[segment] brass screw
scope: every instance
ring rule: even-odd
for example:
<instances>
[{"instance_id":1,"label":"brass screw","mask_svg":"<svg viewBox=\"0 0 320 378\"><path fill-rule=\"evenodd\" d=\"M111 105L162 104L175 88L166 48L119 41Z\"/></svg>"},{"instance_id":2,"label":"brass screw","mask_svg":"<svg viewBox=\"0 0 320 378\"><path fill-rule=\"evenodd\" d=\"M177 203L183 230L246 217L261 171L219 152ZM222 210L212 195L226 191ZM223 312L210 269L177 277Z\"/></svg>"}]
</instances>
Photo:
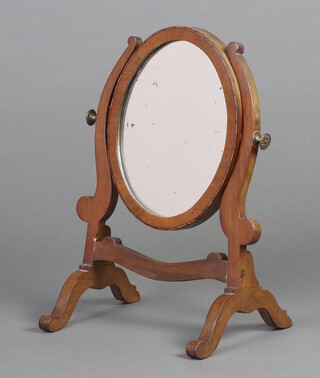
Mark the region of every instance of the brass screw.
<instances>
[{"instance_id":1,"label":"brass screw","mask_svg":"<svg viewBox=\"0 0 320 378\"><path fill-rule=\"evenodd\" d=\"M91 126L95 124L96 122L97 114L95 110L94 109L90 109L86 114L86 121L89 126Z\"/></svg>"},{"instance_id":2,"label":"brass screw","mask_svg":"<svg viewBox=\"0 0 320 378\"><path fill-rule=\"evenodd\" d=\"M261 135L260 132L255 132L252 137L252 140L253 146L257 148L260 147L261 150L265 150L270 146L271 142L271 135L267 133Z\"/></svg>"}]
</instances>

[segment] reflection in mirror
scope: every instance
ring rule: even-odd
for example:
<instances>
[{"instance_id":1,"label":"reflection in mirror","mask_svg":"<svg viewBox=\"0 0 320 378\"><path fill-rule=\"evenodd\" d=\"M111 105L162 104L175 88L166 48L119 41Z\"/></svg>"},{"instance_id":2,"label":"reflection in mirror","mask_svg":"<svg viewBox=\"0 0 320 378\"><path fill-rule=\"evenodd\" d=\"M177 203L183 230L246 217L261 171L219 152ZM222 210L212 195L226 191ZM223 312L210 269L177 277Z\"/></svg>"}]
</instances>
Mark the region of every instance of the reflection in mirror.
<instances>
[{"instance_id":1,"label":"reflection in mirror","mask_svg":"<svg viewBox=\"0 0 320 378\"><path fill-rule=\"evenodd\" d=\"M168 44L155 52L140 68L130 85L122 111L118 152L125 180L132 194L140 204L150 212L163 217L175 216L188 210L200 199L212 181L217 170L224 150L227 128L227 112L225 98L221 82L213 64L206 54L194 44L184 41L177 41Z\"/></svg>"}]
</instances>

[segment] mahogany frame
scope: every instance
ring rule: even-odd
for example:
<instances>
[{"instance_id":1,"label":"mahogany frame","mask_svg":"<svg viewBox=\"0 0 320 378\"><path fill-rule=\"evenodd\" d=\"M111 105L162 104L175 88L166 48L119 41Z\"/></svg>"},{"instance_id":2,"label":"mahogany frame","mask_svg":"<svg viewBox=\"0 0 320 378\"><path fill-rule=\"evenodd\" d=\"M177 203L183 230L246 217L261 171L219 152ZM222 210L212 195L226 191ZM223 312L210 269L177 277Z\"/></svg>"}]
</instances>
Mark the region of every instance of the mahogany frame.
<instances>
[{"instance_id":1,"label":"mahogany frame","mask_svg":"<svg viewBox=\"0 0 320 378\"><path fill-rule=\"evenodd\" d=\"M207 219L219 209L222 194L235 162L240 143L242 124L242 114L241 97L237 79L232 68L223 44L219 39L212 35L205 35L201 32L191 28L171 28L158 31L148 38L134 53L123 70L116 86L110 108L107 131L107 142L109 161L113 180L122 199L134 216L144 223L156 229L171 230L193 227ZM216 173L208 188L194 205L183 213L175 216L167 217L160 216L149 211L135 199L122 173L122 163L119 157L119 132L121 121L122 109L132 81L134 81L136 73L143 63L147 59L160 48L173 41L181 41L181 40L189 42L201 49L211 61L217 72L220 79L226 103L227 113L227 134L223 153Z\"/></svg>"},{"instance_id":2,"label":"mahogany frame","mask_svg":"<svg viewBox=\"0 0 320 378\"><path fill-rule=\"evenodd\" d=\"M120 239L111 237L111 229L104 223L111 215L116 205L118 192L123 193L117 176L112 178L110 168L112 156L107 146L107 128L114 122L117 106L111 103L118 100L115 94L117 83L121 83L121 77L132 60L136 57L135 53L150 45L135 37L129 37L128 46L115 66L106 83L101 96L98 108L95 135L95 149L97 176L97 187L93 197L81 197L77 205L77 211L80 218L88 224L83 261L78 271L74 272L66 281L51 314L41 316L39 323L40 328L49 332L57 331L66 325L82 293L89 288L101 289L109 285L116 299L129 303L137 302L141 298L135 287L130 283L124 270L114 265L118 264L148 278L165 281L183 281L210 278L219 280L227 284L225 292L214 301L209 311L200 336L197 341L190 341L185 350L190 357L202 359L211 355L219 343L229 318L236 312L247 313L258 310L266 324L279 329L291 327L292 322L285 310L281 309L273 295L260 287L254 272L253 258L246 245L257 243L261 233L260 223L246 217L245 204L246 196L257 154L257 147L251 143L253 133L260 130L259 102L256 87L250 70L243 57L243 44L231 42L227 47L209 33L200 29L181 27L171 27L157 33L169 41L186 38L199 41L196 45L201 46L201 40L211 44L224 53L224 60L233 74L234 91L239 94L237 114L237 137L230 143L233 151L229 169L224 171L221 188L209 206L204 205L197 218L180 221L167 221L158 228L172 229L193 226L205 220L220 207L220 220L222 228L228 240L228 256L221 253L210 253L206 259L186 262L168 263L151 259L122 245ZM139 219L154 227L153 221L140 216Z\"/></svg>"}]
</instances>

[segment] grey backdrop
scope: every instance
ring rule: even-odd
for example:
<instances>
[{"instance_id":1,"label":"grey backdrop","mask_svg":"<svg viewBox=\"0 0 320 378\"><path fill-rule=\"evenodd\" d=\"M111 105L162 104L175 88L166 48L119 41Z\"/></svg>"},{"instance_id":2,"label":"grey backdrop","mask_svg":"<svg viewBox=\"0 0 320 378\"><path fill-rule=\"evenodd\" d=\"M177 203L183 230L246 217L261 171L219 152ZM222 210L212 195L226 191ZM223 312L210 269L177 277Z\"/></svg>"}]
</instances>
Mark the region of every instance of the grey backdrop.
<instances>
[{"instance_id":1,"label":"grey backdrop","mask_svg":"<svg viewBox=\"0 0 320 378\"><path fill-rule=\"evenodd\" d=\"M220 1L208 0L114 1L46 1L0 0L0 110L1 118L0 161L1 167L0 288L1 292L0 331L1 338L0 373L2 377L299 377L316 377L319 368L320 262L319 198L319 92L320 70L319 28L320 1L266 0ZM259 242L250 248L255 257L256 271L261 284L274 293L282 306L288 310L294 321L293 329L276 332L264 325L257 314L233 316L217 350L211 358L203 361L191 360L184 355L185 342L198 336L211 303L223 290L223 284L207 281L174 284L154 282L129 273L142 295L142 302L128 306L118 305L108 290L86 292L68 326L57 334L46 334L37 329L38 317L52 309L64 280L81 263L86 226L75 214L76 201L80 196L93 194L95 188L94 131L85 125L84 116L89 107L96 108L105 80L122 52L130 34L145 38L158 29L172 25L197 26L211 31L226 43L234 40L244 42L245 56L254 74L261 100L262 130L272 133L273 143L269 150L259 155L248 197L248 215L261 221L263 234ZM120 202L110 222L114 235L121 237L124 243L158 259L173 261L201 258L211 251L226 251L226 242L220 228L217 216L195 229L170 233L151 230L134 219Z\"/></svg>"}]
</instances>

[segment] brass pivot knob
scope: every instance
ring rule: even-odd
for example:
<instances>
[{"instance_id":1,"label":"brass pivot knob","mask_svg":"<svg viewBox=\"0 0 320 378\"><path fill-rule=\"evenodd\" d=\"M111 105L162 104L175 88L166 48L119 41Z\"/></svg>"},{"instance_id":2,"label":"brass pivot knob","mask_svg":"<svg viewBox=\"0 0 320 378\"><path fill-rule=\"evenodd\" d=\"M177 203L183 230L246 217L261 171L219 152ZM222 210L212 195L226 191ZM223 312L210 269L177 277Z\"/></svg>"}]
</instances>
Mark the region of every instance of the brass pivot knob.
<instances>
[{"instance_id":1,"label":"brass pivot knob","mask_svg":"<svg viewBox=\"0 0 320 378\"><path fill-rule=\"evenodd\" d=\"M266 150L269 146L271 143L271 135L267 133L261 135L261 133L259 132L255 132L252 137L252 140L253 146L257 148L260 147L261 150Z\"/></svg>"},{"instance_id":2,"label":"brass pivot knob","mask_svg":"<svg viewBox=\"0 0 320 378\"><path fill-rule=\"evenodd\" d=\"M95 110L94 109L90 109L86 114L86 121L89 126L91 126L95 124L96 122L97 114Z\"/></svg>"}]
</instances>

